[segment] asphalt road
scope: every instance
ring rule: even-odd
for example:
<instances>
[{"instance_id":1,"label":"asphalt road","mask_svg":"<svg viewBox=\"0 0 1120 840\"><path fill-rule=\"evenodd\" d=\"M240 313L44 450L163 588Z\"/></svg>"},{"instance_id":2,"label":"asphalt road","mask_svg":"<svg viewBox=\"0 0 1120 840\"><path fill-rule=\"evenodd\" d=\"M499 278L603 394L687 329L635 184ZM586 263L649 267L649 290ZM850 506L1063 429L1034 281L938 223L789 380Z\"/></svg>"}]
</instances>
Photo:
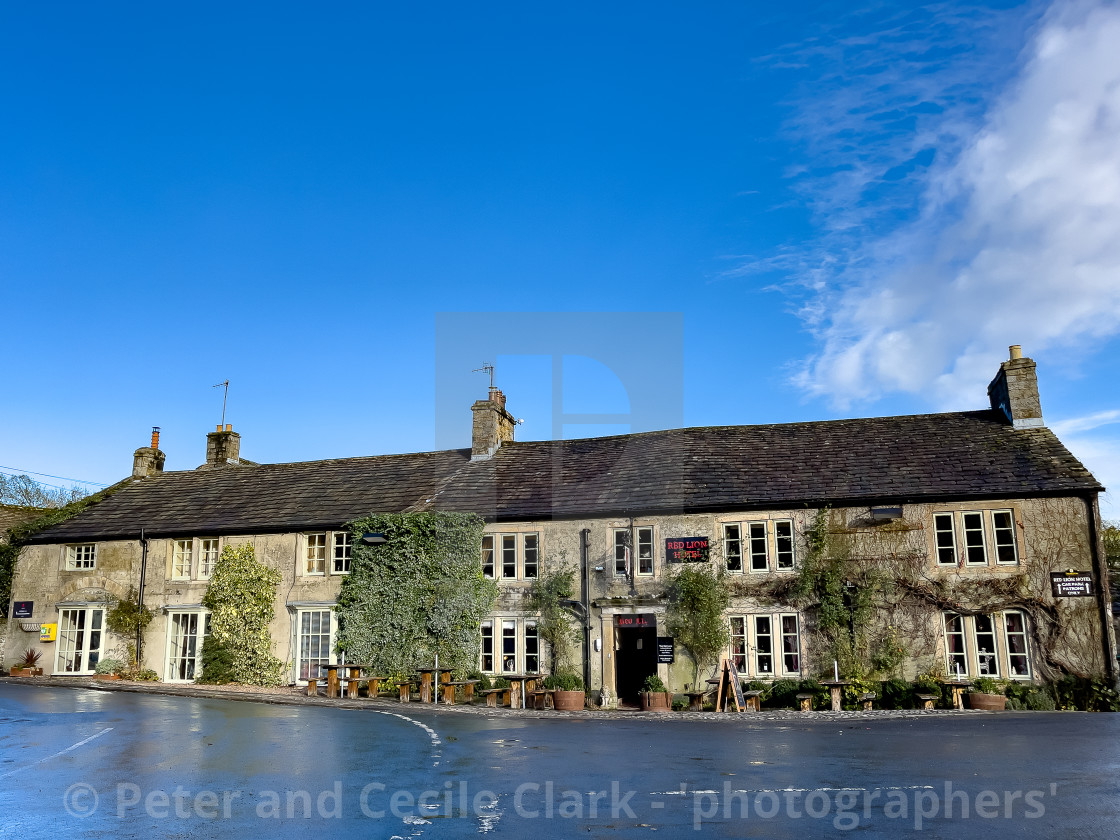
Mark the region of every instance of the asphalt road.
<instances>
[{"instance_id":1,"label":"asphalt road","mask_svg":"<svg viewBox=\"0 0 1120 840\"><path fill-rule=\"evenodd\" d=\"M0 835L7 837L336 837L410 838L511 837L823 837L847 834L876 838L915 833L930 837L1113 838L1120 836L1120 714L1020 713L834 723L824 720L704 722L663 720L514 720L497 710L493 715L439 714L412 704L357 711L59 688L0 683Z\"/></svg>"}]
</instances>

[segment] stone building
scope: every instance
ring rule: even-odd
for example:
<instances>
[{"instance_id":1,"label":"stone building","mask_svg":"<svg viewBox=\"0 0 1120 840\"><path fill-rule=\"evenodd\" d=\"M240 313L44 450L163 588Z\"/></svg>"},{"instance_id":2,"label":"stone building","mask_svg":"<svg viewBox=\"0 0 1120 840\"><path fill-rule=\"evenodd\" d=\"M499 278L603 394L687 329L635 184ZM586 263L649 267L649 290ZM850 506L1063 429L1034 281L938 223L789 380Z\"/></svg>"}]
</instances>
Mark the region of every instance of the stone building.
<instances>
[{"instance_id":1,"label":"stone building","mask_svg":"<svg viewBox=\"0 0 1120 840\"><path fill-rule=\"evenodd\" d=\"M989 408L965 412L772 425L693 428L567 441L513 441L514 421L498 388L474 404L471 449L284 464L253 464L240 459L240 437L229 425L208 434L206 463L194 471L164 472L158 438L135 453L133 479L95 507L38 535L20 554L12 599L34 602L34 622L58 623L57 640L44 658L49 674L85 674L120 644L103 630L107 605L143 583L144 602L158 613L145 635L144 663L167 681L193 680L208 619L200 602L221 547L250 541L259 557L282 572L272 629L275 650L295 683L334 658L335 604L354 540L346 524L367 514L432 510L478 513L488 522L481 550L483 571L501 585L499 603L480 629L480 670L493 674L532 672L546 664L534 617L524 609L524 594L535 578L558 566L576 569L586 619L583 664L590 690L629 700L652 672L679 691L696 680L693 664L677 645L673 663L659 662L657 640L666 641L666 578L677 563L700 562L726 574L731 593L728 654L748 678L804 678L830 671L834 654L805 577L824 562L841 571L845 599L872 592L858 627L849 628L882 674L955 673L1041 681L1067 673L1114 678L1114 643L1097 499L1103 488L1043 423L1033 363L1014 348L989 387ZM1092 595L1054 598L1049 574L1071 569L1091 574ZM36 641L16 629L8 635L7 655Z\"/></svg>"}]
</instances>

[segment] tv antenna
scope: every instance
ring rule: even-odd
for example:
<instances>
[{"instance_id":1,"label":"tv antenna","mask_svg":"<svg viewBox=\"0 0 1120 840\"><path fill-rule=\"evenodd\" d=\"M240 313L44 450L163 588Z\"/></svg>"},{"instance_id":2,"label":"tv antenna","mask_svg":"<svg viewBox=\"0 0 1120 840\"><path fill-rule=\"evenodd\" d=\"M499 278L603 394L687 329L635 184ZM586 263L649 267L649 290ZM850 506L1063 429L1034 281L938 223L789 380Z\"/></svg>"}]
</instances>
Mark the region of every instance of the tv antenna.
<instances>
[{"instance_id":1,"label":"tv antenna","mask_svg":"<svg viewBox=\"0 0 1120 840\"><path fill-rule=\"evenodd\" d=\"M224 430L225 424L226 407L228 398L229 379L228 379L211 387L215 387L213 388L222 387L225 389L223 398L222 421L222 427Z\"/></svg>"},{"instance_id":2,"label":"tv antenna","mask_svg":"<svg viewBox=\"0 0 1120 840\"><path fill-rule=\"evenodd\" d=\"M490 379L490 388L494 389L494 366L489 363L484 363L484 365L478 369L471 370L474 372L488 372Z\"/></svg>"}]
</instances>

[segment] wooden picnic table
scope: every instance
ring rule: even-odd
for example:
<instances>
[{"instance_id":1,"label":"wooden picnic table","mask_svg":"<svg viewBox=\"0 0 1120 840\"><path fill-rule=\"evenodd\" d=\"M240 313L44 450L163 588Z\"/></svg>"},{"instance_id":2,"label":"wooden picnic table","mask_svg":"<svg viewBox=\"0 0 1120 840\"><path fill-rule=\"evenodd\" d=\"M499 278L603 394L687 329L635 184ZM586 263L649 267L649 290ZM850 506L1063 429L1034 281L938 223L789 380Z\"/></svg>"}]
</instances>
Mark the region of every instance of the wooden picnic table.
<instances>
[{"instance_id":1,"label":"wooden picnic table","mask_svg":"<svg viewBox=\"0 0 1120 840\"><path fill-rule=\"evenodd\" d=\"M831 711L841 711L842 707L841 701L842 689L847 686L852 685L851 681L841 680L835 680L831 681L822 681L821 685L826 686L830 689L831 703Z\"/></svg>"},{"instance_id":2,"label":"wooden picnic table","mask_svg":"<svg viewBox=\"0 0 1120 840\"><path fill-rule=\"evenodd\" d=\"M500 676L510 682L511 697L510 708L526 708L526 693L534 689L537 680L541 679L544 675L538 674L501 674Z\"/></svg>"},{"instance_id":3,"label":"wooden picnic table","mask_svg":"<svg viewBox=\"0 0 1120 840\"><path fill-rule=\"evenodd\" d=\"M429 703L434 701L435 697L433 690L433 683L437 681L442 670L446 674L446 669L433 668L422 668L416 669L419 675L420 695L420 699L422 703Z\"/></svg>"},{"instance_id":4,"label":"wooden picnic table","mask_svg":"<svg viewBox=\"0 0 1120 840\"><path fill-rule=\"evenodd\" d=\"M454 705L456 688L460 687L464 687L464 700L469 703L473 700L473 696L474 686L480 682L480 680L475 679L471 680L452 681L448 680L440 683L443 693L445 705Z\"/></svg>"},{"instance_id":5,"label":"wooden picnic table","mask_svg":"<svg viewBox=\"0 0 1120 840\"><path fill-rule=\"evenodd\" d=\"M345 669L346 677L345 682L346 696L349 698L356 698L359 694L360 683L366 679L362 673L373 665L353 663L344 663L339 666Z\"/></svg>"},{"instance_id":6,"label":"wooden picnic table","mask_svg":"<svg viewBox=\"0 0 1120 840\"><path fill-rule=\"evenodd\" d=\"M954 709L960 710L964 708L963 695L964 691L972 685L971 681L966 679L959 678L952 680L940 680L941 685L950 689L952 700L952 705Z\"/></svg>"},{"instance_id":7,"label":"wooden picnic table","mask_svg":"<svg viewBox=\"0 0 1120 840\"><path fill-rule=\"evenodd\" d=\"M698 691L692 691L684 692L689 699L689 711L702 711L703 707L703 697L707 695L713 689Z\"/></svg>"},{"instance_id":8,"label":"wooden picnic table","mask_svg":"<svg viewBox=\"0 0 1120 840\"><path fill-rule=\"evenodd\" d=\"M340 688L338 673L338 669L347 666L340 664L319 664L320 671L326 670L327 674L327 697L330 699L338 699Z\"/></svg>"}]
</instances>

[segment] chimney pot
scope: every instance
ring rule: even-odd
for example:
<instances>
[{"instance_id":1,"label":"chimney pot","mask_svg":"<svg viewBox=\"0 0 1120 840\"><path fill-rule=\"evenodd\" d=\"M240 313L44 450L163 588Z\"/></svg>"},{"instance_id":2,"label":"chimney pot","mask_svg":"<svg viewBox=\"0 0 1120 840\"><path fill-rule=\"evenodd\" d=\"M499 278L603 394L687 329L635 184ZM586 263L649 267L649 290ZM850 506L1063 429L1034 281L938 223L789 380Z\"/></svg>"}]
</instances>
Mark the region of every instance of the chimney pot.
<instances>
[{"instance_id":1,"label":"chimney pot","mask_svg":"<svg viewBox=\"0 0 1120 840\"><path fill-rule=\"evenodd\" d=\"M165 454L158 449L160 427L152 427L151 447L143 447L135 450L134 455L133 478L143 478L163 471L165 462Z\"/></svg>"},{"instance_id":2,"label":"chimney pot","mask_svg":"<svg viewBox=\"0 0 1120 840\"><path fill-rule=\"evenodd\" d=\"M224 427L220 424L216 424L216 431L218 432L222 432Z\"/></svg>"},{"instance_id":3,"label":"chimney pot","mask_svg":"<svg viewBox=\"0 0 1120 840\"><path fill-rule=\"evenodd\" d=\"M151 449L158 450L159 446L160 431L160 427L154 426L152 430L151 443Z\"/></svg>"},{"instance_id":4,"label":"chimney pot","mask_svg":"<svg viewBox=\"0 0 1120 840\"><path fill-rule=\"evenodd\" d=\"M1022 358L1022 353L1020 345L1010 345L1009 350L1010 360L1017 360Z\"/></svg>"},{"instance_id":5,"label":"chimney pot","mask_svg":"<svg viewBox=\"0 0 1120 840\"><path fill-rule=\"evenodd\" d=\"M227 433L232 431L232 424L226 424L224 429Z\"/></svg>"}]
</instances>

